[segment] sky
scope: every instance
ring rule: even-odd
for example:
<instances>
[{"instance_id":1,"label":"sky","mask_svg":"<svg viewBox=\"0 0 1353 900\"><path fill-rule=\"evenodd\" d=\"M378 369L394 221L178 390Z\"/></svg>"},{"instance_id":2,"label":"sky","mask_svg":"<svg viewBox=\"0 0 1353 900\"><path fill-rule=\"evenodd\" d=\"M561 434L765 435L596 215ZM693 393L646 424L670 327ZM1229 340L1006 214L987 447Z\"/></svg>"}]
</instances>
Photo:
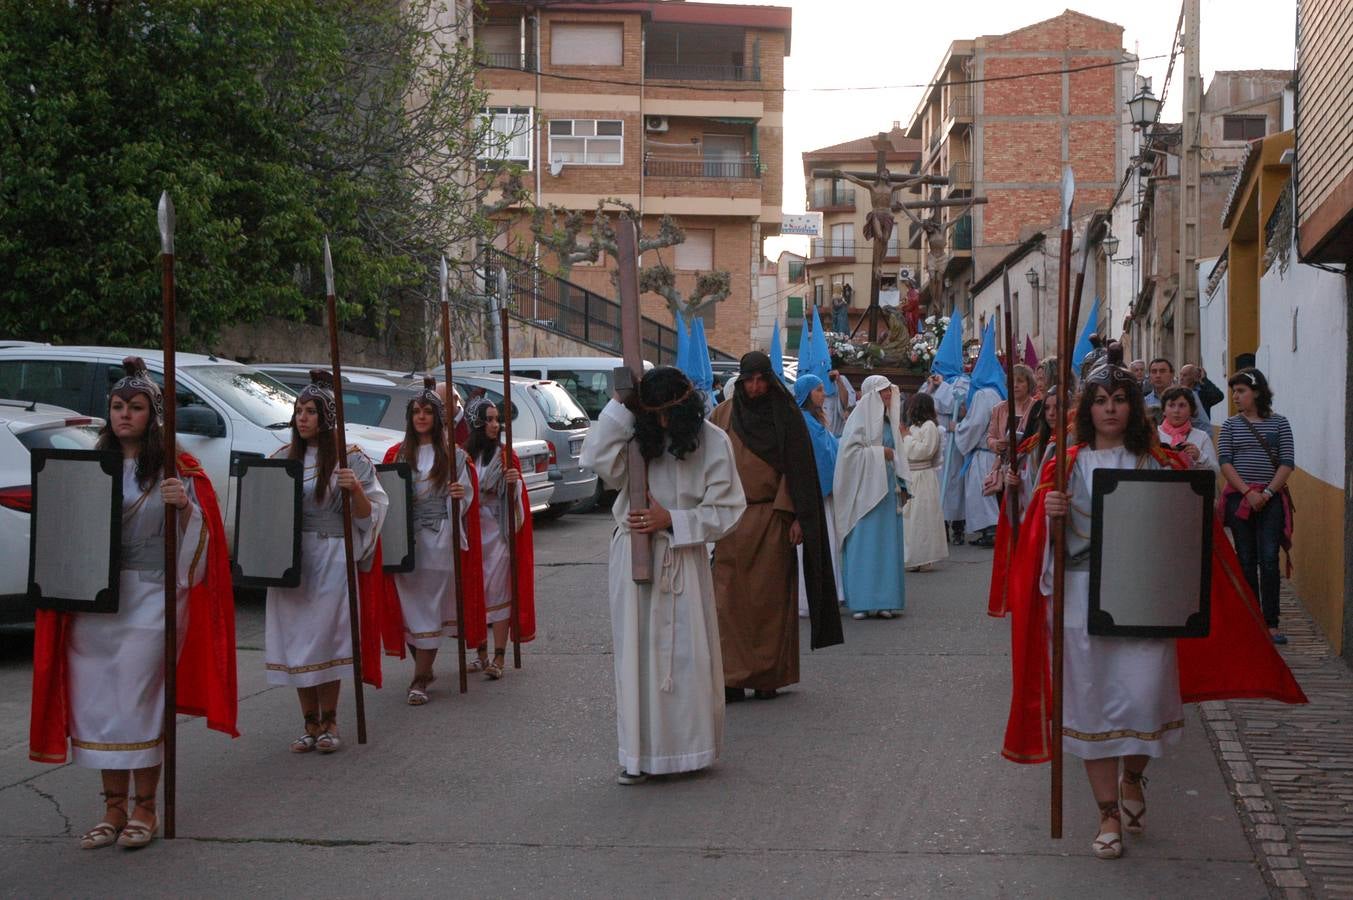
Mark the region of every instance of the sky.
<instances>
[{"instance_id":1,"label":"sky","mask_svg":"<svg viewBox=\"0 0 1353 900\"><path fill-rule=\"evenodd\" d=\"M915 85L928 83L951 41L1004 33L1057 15L1068 8L1124 26L1124 48L1140 57L1162 57L1141 62L1139 72L1152 78L1156 95L1160 93L1180 11L1180 0L940 0L928 4L900 0L768 0L793 9L792 53L786 60L784 212L802 212L805 207L801 153L886 130L897 120L906 128L921 96L921 87L904 87L882 90L858 90L864 87ZM1294 66L1296 0L1201 0L1201 67L1205 85L1217 69L1286 69ZM1182 55L1167 95L1161 121L1178 121ZM765 252L773 257L783 249L806 250L806 238L771 238ZM754 0L720 0L726 3L752 4ZM853 88L848 91L825 91L821 88Z\"/></svg>"}]
</instances>

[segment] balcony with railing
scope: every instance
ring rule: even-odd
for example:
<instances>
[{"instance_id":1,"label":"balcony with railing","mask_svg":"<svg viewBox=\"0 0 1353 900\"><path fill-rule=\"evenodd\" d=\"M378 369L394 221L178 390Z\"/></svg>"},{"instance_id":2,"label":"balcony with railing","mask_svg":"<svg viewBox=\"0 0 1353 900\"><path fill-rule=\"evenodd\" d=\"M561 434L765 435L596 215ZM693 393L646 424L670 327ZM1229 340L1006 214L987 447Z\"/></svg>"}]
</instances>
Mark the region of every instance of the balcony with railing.
<instances>
[{"instance_id":1,"label":"balcony with railing","mask_svg":"<svg viewBox=\"0 0 1353 900\"><path fill-rule=\"evenodd\" d=\"M837 237L835 238L816 238L811 240L809 259L809 264L840 262L855 262L856 241L850 237Z\"/></svg>"},{"instance_id":2,"label":"balcony with railing","mask_svg":"<svg viewBox=\"0 0 1353 900\"><path fill-rule=\"evenodd\" d=\"M644 35L645 75L647 79L663 81L736 82L760 82L762 76L760 66L760 38L750 37L743 27L700 24L653 22L646 26Z\"/></svg>"},{"instance_id":3,"label":"balcony with railing","mask_svg":"<svg viewBox=\"0 0 1353 900\"><path fill-rule=\"evenodd\" d=\"M973 236L972 219L971 213L966 213L959 217L952 230L951 249L956 252L971 252Z\"/></svg>"},{"instance_id":4,"label":"balcony with railing","mask_svg":"<svg viewBox=\"0 0 1353 900\"><path fill-rule=\"evenodd\" d=\"M725 156L694 158L685 158L646 156L644 160L644 176L689 179L759 179L763 170L758 155L752 154L739 157Z\"/></svg>"},{"instance_id":5,"label":"balcony with railing","mask_svg":"<svg viewBox=\"0 0 1353 900\"><path fill-rule=\"evenodd\" d=\"M949 185L949 191L960 190L972 190L974 181L974 168L971 161L958 161L951 164L948 171Z\"/></svg>"},{"instance_id":6,"label":"balcony with railing","mask_svg":"<svg viewBox=\"0 0 1353 900\"><path fill-rule=\"evenodd\" d=\"M952 93L947 109L947 118L952 126L970 124L973 118L975 106L973 94L966 88L957 89Z\"/></svg>"},{"instance_id":7,"label":"balcony with railing","mask_svg":"<svg viewBox=\"0 0 1353 900\"><path fill-rule=\"evenodd\" d=\"M750 66L729 64L647 62L645 66L645 77L652 80L681 81L761 82L761 70L759 66Z\"/></svg>"},{"instance_id":8,"label":"balcony with railing","mask_svg":"<svg viewBox=\"0 0 1353 900\"><path fill-rule=\"evenodd\" d=\"M506 52L495 52L481 49L477 55L478 62L482 67L501 69L511 69L530 72L535 71L535 62L533 54L516 51Z\"/></svg>"},{"instance_id":9,"label":"balcony with railing","mask_svg":"<svg viewBox=\"0 0 1353 900\"><path fill-rule=\"evenodd\" d=\"M855 209L855 191L853 187L848 187L838 184L833 185L818 185L814 187L809 210L818 211L850 211Z\"/></svg>"}]
</instances>

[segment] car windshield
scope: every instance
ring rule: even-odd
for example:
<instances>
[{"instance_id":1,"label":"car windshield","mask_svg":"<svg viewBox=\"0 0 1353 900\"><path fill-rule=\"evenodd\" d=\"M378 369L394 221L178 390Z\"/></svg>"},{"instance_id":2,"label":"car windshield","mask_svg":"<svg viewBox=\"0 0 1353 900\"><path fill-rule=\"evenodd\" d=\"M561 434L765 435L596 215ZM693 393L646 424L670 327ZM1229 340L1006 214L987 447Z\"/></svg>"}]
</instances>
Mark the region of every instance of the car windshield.
<instances>
[{"instance_id":1,"label":"car windshield","mask_svg":"<svg viewBox=\"0 0 1353 900\"><path fill-rule=\"evenodd\" d=\"M586 413L561 386L552 382L541 382L530 386L531 395L544 415L549 427L555 429L577 429L587 427L591 421Z\"/></svg>"},{"instance_id":2,"label":"car windshield","mask_svg":"<svg viewBox=\"0 0 1353 900\"><path fill-rule=\"evenodd\" d=\"M30 451L37 449L90 450L95 448L100 428L98 425L91 424L80 426L66 426L30 429L17 434L19 441Z\"/></svg>"},{"instance_id":3,"label":"car windshield","mask_svg":"<svg viewBox=\"0 0 1353 900\"><path fill-rule=\"evenodd\" d=\"M296 393L272 377L244 366L210 365L184 367L183 371L190 374L235 411L249 421L264 428L288 428L293 412Z\"/></svg>"}]
</instances>

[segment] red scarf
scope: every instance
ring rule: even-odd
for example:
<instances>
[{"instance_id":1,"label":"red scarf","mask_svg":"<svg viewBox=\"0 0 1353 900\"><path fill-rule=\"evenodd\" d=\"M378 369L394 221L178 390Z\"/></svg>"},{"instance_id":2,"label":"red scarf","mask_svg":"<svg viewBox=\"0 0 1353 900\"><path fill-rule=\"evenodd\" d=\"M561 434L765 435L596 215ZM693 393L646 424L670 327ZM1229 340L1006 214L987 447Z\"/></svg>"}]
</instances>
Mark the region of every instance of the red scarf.
<instances>
[{"instance_id":1,"label":"red scarf","mask_svg":"<svg viewBox=\"0 0 1353 900\"><path fill-rule=\"evenodd\" d=\"M1178 427L1173 425L1166 419L1159 427L1170 439L1170 443L1171 447L1186 443L1192 430L1192 424L1188 420Z\"/></svg>"}]
</instances>

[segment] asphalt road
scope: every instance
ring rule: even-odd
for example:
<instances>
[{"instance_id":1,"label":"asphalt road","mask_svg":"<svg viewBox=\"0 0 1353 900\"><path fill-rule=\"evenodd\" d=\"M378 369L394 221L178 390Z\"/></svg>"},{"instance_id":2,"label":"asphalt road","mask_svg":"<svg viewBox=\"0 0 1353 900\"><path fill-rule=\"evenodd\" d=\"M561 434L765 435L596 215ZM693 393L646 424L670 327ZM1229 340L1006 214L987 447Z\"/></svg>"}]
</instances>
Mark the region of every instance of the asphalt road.
<instances>
[{"instance_id":1,"label":"asphalt road","mask_svg":"<svg viewBox=\"0 0 1353 900\"><path fill-rule=\"evenodd\" d=\"M618 787L605 572L610 515L597 513L537 525L538 640L524 648L524 667L494 684L473 676L468 695L456 694L452 653L444 653L431 704L414 709L403 702L411 662L388 661L386 690L366 694L371 743L357 747L347 686L340 715L348 742L339 754L293 756L286 749L301 724L293 691L266 686L262 665L263 605L243 605L239 614L240 738L232 741L191 720L180 724L179 838L132 854L117 848L82 853L76 838L101 816L98 777L92 770L31 764L26 753L31 654L23 632L0 634L0 895L20 897L123 896L393 896L848 897L1263 897L1267 892L1195 710L1178 753L1152 767L1148 835L1129 839L1125 858L1107 863L1089 856L1097 814L1077 765L1069 757L1066 840L1047 837L1047 767L1015 766L998 757L1008 691L1008 625L984 616L988 551L962 547L938 572L909 575L907 613L898 620L844 621L846 645L803 655L802 683L772 702L746 702L729 708L724 758L703 774Z\"/></svg>"}]
</instances>

